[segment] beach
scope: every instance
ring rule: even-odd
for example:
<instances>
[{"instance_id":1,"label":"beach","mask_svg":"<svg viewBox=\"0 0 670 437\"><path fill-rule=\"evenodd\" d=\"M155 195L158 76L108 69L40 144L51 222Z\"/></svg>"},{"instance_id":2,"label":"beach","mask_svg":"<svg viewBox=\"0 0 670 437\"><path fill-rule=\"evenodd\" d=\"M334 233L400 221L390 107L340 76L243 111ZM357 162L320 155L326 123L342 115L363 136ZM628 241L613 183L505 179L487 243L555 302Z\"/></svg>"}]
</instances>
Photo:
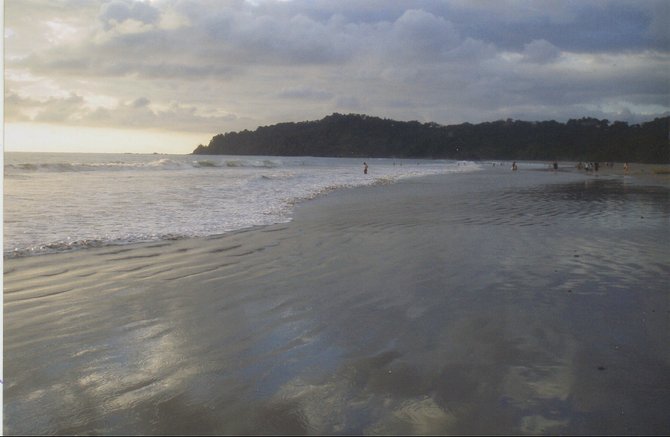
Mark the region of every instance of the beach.
<instances>
[{"instance_id":1,"label":"beach","mask_svg":"<svg viewBox=\"0 0 670 437\"><path fill-rule=\"evenodd\" d=\"M290 221L205 237L101 247L4 260L4 434L183 434L630 434L669 434L670 428L670 305L667 282L670 273L670 184L666 175L654 175L652 169L668 166L633 166L629 176L616 171L587 174L566 166L557 172L521 165L517 173L499 165L474 172L405 179L394 183L335 190L298 205Z\"/></svg>"}]
</instances>

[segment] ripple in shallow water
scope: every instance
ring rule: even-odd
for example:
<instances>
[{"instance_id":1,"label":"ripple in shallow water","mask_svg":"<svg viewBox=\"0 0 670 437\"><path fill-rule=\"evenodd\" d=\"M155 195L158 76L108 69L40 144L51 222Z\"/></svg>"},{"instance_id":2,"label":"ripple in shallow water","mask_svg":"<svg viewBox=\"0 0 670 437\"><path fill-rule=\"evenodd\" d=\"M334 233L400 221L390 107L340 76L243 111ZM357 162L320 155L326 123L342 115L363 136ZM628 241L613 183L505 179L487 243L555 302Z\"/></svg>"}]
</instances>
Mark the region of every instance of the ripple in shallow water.
<instances>
[{"instance_id":1,"label":"ripple in shallow water","mask_svg":"<svg viewBox=\"0 0 670 437\"><path fill-rule=\"evenodd\" d=\"M646 225L644 219L656 219L670 215L670 190L662 187L627 186L621 180L601 179L574 183L545 185L528 188L505 190L483 202L479 199L466 198L462 200L460 211L454 211L453 217L456 221L470 224L532 226L547 226L568 220L620 229Z\"/></svg>"}]
</instances>

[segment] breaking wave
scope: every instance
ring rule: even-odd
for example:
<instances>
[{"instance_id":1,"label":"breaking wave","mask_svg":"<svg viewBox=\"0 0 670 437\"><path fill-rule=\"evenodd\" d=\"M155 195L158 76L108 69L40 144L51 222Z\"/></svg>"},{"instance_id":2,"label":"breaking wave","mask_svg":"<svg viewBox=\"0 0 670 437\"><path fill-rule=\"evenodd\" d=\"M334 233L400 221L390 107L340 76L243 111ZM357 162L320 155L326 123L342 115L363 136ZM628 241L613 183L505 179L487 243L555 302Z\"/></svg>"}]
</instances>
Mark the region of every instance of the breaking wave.
<instances>
[{"instance_id":1,"label":"breaking wave","mask_svg":"<svg viewBox=\"0 0 670 437\"><path fill-rule=\"evenodd\" d=\"M5 155L5 224L4 257L18 257L151 241L209 236L259 226L290 221L296 204L335 190L361 186L387 185L406 178L475 171L481 168L481 164L472 162L369 159L370 174L363 174L362 160L355 158L209 156L172 155L168 156L141 155L65 154L10 154Z\"/></svg>"},{"instance_id":2,"label":"breaking wave","mask_svg":"<svg viewBox=\"0 0 670 437\"><path fill-rule=\"evenodd\" d=\"M282 165L281 161L274 160L233 159L207 160L180 161L167 158L163 158L146 162L119 161L99 162L73 162L17 163L5 164L4 168L5 174L48 172L55 173L87 172L104 171L163 170L178 170L224 168L276 168Z\"/></svg>"}]
</instances>

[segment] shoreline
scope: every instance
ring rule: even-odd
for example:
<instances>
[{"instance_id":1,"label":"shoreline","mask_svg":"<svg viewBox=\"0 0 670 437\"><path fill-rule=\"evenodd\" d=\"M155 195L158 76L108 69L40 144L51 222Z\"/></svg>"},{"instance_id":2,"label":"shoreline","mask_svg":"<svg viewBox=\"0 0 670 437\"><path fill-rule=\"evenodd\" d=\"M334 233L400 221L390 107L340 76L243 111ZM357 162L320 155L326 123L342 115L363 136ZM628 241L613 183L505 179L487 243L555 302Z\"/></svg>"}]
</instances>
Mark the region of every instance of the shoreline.
<instances>
[{"instance_id":1,"label":"shoreline","mask_svg":"<svg viewBox=\"0 0 670 437\"><path fill-rule=\"evenodd\" d=\"M6 183L6 198L11 205L6 212L5 255L9 256L64 251L79 247L84 248L210 235L253 226L287 221L295 204L334 189L360 185L383 184L412 174L416 175L471 170L475 163L459 169L455 162L417 162L404 167L391 160L374 160L371 176L363 177L358 160L336 159L329 161L306 158L292 158L282 161L271 158L221 157L220 161L194 161L185 156L158 161L151 154L130 160L120 157L112 162L95 154L89 154L84 158L66 162L36 153L34 160L15 160ZM109 177L118 178L119 185L107 186ZM144 180L150 181L147 187L134 188ZM79 179L83 181L75 187L68 185ZM62 198L62 202L52 204L52 198ZM46 219L50 211L54 211L52 220Z\"/></svg>"},{"instance_id":2,"label":"shoreline","mask_svg":"<svg viewBox=\"0 0 670 437\"><path fill-rule=\"evenodd\" d=\"M670 184L670 164L630 164L629 172L624 172L622 163L614 163L614 167L601 166L599 172L580 170L576 168L577 162L559 162L558 170L552 170L551 162L541 161L518 161L521 173L528 171L551 172L564 172L582 175L586 177L617 177L626 178L627 182L643 185L657 185L662 186ZM252 231L277 224L254 225L217 234L195 237L189 236L177 237L171 236L143 242L102 242L94 241L89 244L85 241L80 245L63 249L44 250L37 253L31 253L27 250L17 252L11 251L2 253L4 262L12 259L77 252L99 249L121 247L121 248L156 244L161 242L197 239L219 238L222 236L234 233ZM287 223L292 221L296 212L302 205L339 192L364 188L384 187L389 183L384 181L380 181L369 186L341 187L334 190L326 190L313 197L301 199L293 205L292 216ZM451 174L408 177L394 181L390 185L401 184L418 178L451 177ZM512 161L485 161L490 164L495 163L494 171L505 173ZM525 163L533 166L546 165L546 168L522 168ZM482 161L482 171L486 171L491 169ZM499 166L499 162L505 164Z\"/></svg>"}]
</instances>

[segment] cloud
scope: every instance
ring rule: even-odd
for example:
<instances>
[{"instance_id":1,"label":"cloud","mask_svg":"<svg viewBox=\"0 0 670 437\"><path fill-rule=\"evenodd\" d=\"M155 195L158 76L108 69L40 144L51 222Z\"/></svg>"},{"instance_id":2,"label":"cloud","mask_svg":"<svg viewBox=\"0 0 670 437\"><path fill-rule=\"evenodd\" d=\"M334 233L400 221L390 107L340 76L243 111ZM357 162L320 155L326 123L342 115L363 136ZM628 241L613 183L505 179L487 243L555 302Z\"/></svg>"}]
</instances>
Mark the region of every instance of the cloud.
<instances>
[{"instance_id":1,"label":"cloud","mask_svg":"<svg viewBox=\"0 0 670 437\"><path fill-rule=\"evenodd\" d=\"M580 2L567 7L565 3L548 3L548 7L539 7L536 2L511 2L474 3L475 7L448 3L446 8L432 2L411 2L416 7L370 17L370 9L345 3L352 9L338 9L331 4L295 2L264 2L255 7L246 2L174 2L156 3L161 9L149 3L117 0L102 5L99 12L100 28L91 30L90 38L81 40L78 44L58 45L34 54L23 65L70 73L81 71L104 75L137 74L149 77L204 76L235 72L240 74L255 66L340 65L371 57L390 63L406 61L424 62L439 61L458 51L466 41L495 46L498 50L522 52L528 61L536 62L544 58L549 59L561 51L580 53L628 51L652 39L661 40L663 35L652 12L668 8L638 8L626 2ZM162 28L161 23L168 16L183 23L175 28ZM668 51L670 47L653 44L644 47ZM317 6L323 6L328 12L316 13Z\"/></svg>"},{"instance_id":2,"label":"cloud","mask_svg":"<svg viewBox=\"0 0 670 437\"><path fill-rule=\"evenodd\" d=\"M153 7L151 4L143 2L114 0L103 5L100 12L99 18L106 30L130 20L146 24L153 24L157 22L161 14L159 10Z\"/></svg>"},{"instance_id":3,"label":"cloud","mask_svg":"<svg viewBox=\"0 0 670 437\"><path fill-rule=\"evenodd\" d=\"M183 18L191 24L174 29L164 29L159 26L162 17L156 9L143 3L113 2L103 6L99 18L104 25L78 44L54 46L47 50L32 54L20 64L33 69L74 74L81 72L105 75L137 74L148 77L209 76L234 72L242 73L252 66L297 65L320 65L345 64L361 56L381 55L392 63L399 59L430 60L456 47L459 42L459 35L450 21L419 9L406 11L392 22L383 21L372 24L347 22L338 14L321 21L300 13L273 16L256 13L247 7L235 8L224 6L217 7L209 14L189 14ZM176 7L162 11L163 15L174 14L185 7Z\"/></svg>"},{"instance_id":4,"label":"cloud","mask_svg":"<svg viewBox=\"0 0 670 437\"><path fill-rule=\"evenodd\" d=\"M145 97L140 97L132 102L130 105L135 108L140 108L148 106L150 102L150 100Z\"/></svg>"},{"instance_id":5,"label":"cloud","mask_svg":"<svg viewBox=\"0 0 670 437\"><path fill-rule=\"evenodd\" d=\"M360 100L354 96L339 96L336 100L338 110L360 110L362 107Z\"/></svg>"},{"instance_id":6,"label":"cloud","mask_svg":"<svg viewBox=\"0 0 670 437\"><path fill-rule=\"evenodd\" d=\"M10 92L5 99L6 110L5 115L7 122L22 122L31 121L43 123L61 123L73 126L110 127L138 128L143 129L157 129L169 127L174 130L193 131L214 131L219 125L224 124L237 120L237 116L233 114L202 114L198 107L171 102L168 106L159 106L153 107L149 99L141 97L134 100L121 102L113 107L92 106L86 98L80 95L72 94L66 97L53 97L41 101L23 97Z\"/></svg>"},{"instance_id":7,"label":"cloud","mask_svg":"<svg viewBox=\"0 0 670 437\"><path fill-rule=\"evenodd\" d=\"M404 56L408 57L431 58L438 57L459 45L460 38L453 24L444 18L436 16L423 10L412 9L407 11L394 22L390 30L392 34L393 47L400 47L405 51Z\"/></svg>"},{"instance_id":8,"label":"cloud","mask_svg":"<svg viewBox=\"0 0 670 437\"><path fill-rule=\"evenodd\" d=\"M555 60L560 56L561 52L559 48L550 43L545 40L536 40L525 45L522 53L524 61L535 63L547 63Z\"/></svg>"},{"instance_id":9,"label":"cloud","mask_svg":"<svg viewBox=\"0 0 670 437\"><path fill-rule=\"evenodd\" d=\"M449 3L452 21L458 24L458 29L473 38L492 43L505 50L519 50L530 41L543 39L552 43L562 50L581 53L594 52L618 52L634 50L649 49L666 53L670 52L669 32L657 26L659 14L667 17L668 3L663 0L651 0L643 2L632 0L601 1L597 0L577 1L551 0L539 2L531 0L502 0L498 1L464 2Z\"/></svg>"},{"instance_id":10,"label":"cloud","mask_svg":"<svg viewBox=\"0 0 670 437\"><path fill-rule=\"evenodd\" d=\"M328 100L332 98L333 94L329 92L308 87L302 86L297 87L285 89L279 92L277 96L281 98L295 99L318 100Z\"/></svg>"},{"instance_id":11,"label":"cloud","mask_svg":"<svg viewBox=\"0 0 670 437\"><path fill-rule=\"evenodd\" d=\"M396 118L448 123L512 117L536 120L560 115L570 118L585 116L589 110L615 110L633 119L656 108L659 114L669 110L670 35L666 25L670 7L667 1L606 0L602 1L418 1L344 0L336 2L319 0L269 1L220 1L186 0L97 2L74 0L56 2L25 0L5 4L6 40L6 112L11 120L26 119L81 125L175 127L189 131L251 128L282 121L319 118L331 112L354 111ZM99 105L94 96L108 96L115 104Z\"/></svg>"}]
</instances>

